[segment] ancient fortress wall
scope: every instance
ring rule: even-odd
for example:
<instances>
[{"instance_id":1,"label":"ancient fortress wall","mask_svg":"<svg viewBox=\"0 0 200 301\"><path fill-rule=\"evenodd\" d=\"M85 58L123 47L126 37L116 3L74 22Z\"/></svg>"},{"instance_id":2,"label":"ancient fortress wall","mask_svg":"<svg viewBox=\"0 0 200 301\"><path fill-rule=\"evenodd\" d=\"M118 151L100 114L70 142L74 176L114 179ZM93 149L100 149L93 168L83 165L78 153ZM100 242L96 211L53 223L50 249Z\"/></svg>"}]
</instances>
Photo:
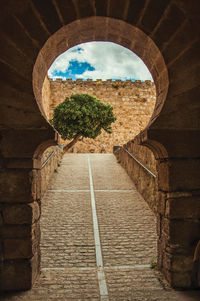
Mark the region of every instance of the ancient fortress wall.
<instances>
[{"instance_id":1,"label":"ancient fortress wall","mask_svg":"<svg viewBox=\"0 0 200 301\"><path fill-rule=\"evenodd\" d=\"M78 94L87 93L95 96L104 102L112 105L114 109L114 113L118 120L112 125L113 132L111 135L104 132L94 140L92 139L85 139L77 143L72 150L74 152L98 152L107 153L112 152L114 145L122 145L136 136L140 131L146 127L153 112L156 98L155 85L150 81L143 81L145 82L137 81L133 82L128 80L123 82L119 80L115 81L110 80L104 81L98 80L94 81L90 80L85 81L81 80L72 81L71 79L66 80L58 79L54 81L51 79L46 78L43 87L43 102L48 118L51 119L55 107L67 97L71 96L73 94Z\"/></svg>"}]
</instances>

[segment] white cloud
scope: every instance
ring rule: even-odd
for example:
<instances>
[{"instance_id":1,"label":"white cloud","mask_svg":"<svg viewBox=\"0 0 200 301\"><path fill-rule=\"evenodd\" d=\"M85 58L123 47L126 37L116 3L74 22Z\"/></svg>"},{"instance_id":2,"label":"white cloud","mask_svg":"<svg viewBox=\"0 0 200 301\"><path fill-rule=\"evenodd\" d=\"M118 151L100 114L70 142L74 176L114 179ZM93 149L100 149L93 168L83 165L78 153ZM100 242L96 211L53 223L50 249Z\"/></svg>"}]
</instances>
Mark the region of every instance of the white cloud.
<instances>
[{"instance_id":1,"label":"white cloud","mask_svg":"<svg viewBox=\"0 0 200 301\"><path fill-rule=\"evenodd\" d=\"M128 79L147 80L153 80L151 75L148 69L141 59L135 54L129 50L119 45L113 43L107 42L91 42L82 44L81 44L70 49L58 57L51 66L48 72L49 77L53 77L53 72L57 70L57 71L66 72L69 66L70 61L75 60L81 63L87 62L96 69L94 71L90 71L86 70L84 73L77 75L77 78L85 79L90 78L94 80L99 79L120 79L124 80Z\"/></svg>"}]
</instances>

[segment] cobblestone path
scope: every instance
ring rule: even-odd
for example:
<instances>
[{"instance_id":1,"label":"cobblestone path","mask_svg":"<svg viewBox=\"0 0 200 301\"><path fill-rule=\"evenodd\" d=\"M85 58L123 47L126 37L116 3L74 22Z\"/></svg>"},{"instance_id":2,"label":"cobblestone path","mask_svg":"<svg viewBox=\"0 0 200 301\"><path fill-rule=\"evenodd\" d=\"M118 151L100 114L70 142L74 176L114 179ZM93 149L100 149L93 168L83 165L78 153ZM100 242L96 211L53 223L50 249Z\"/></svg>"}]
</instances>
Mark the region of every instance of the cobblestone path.
<instances>
[{"instance_id":1,"label":"cobblestone path","mask_svg":"<svg viewBox=\"0 0 200 301\"><path fill-rule=\"evenodd\" d=\"M142 198L137 192L132 182L120 165L116 161L115 157L110 154L99 155L95 154L68 154L63 157L62 163L49 185L49 189L42 201L42 207L41 228L42 232L41 243L41 275L31 291L25 292L6 294L2 300L27 300L75 300L146 301L200 300L195 292L176 292L170 289L165 290L155 276L154 271L150 268L151 262L156 260L156 229L154 216Z\"/></svg>"}]
</instances>

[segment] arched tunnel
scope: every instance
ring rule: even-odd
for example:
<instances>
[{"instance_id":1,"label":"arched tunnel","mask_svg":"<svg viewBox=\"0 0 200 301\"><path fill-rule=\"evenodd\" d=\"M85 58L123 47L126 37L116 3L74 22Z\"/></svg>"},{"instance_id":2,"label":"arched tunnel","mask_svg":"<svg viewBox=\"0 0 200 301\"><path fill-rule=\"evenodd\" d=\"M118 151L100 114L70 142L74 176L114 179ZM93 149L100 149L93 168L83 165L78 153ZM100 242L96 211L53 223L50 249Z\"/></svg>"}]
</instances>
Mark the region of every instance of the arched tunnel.
<instances>
[{"instance_id":1,"label":"arched tunnel","mask_svg":"<svg viewBox=\"0 0 200 301\"><path fill-rule=\"evenodd\" d=\"M1 255L0 278L0 290L18 290L31 288L40 270L40 252L39 248L40 234L40 201L41 197L40 182L41 156L46 148L57 143L57 135L46 119L42 101L42 86L49 67L57 56L73 46L90 41L109 41L122 45L137 54L147 66L151 73L155 83L157 96L155 110L147 127L135 138L134 142L147 147L153 152L156 159L158 178L157 223L158 227L158 264L167 280L172 287L192 288L193 258L200 236L200 105L199 101L200 95L200 26L200 5L198 0L187 1L169 0L160 1L154 0L130 1L116 0L62 0L42 1L36 0L6 1L2 0L1 4L0 21L0 70L0 222L1 230L0 251Z\"/></svg>"}]
</instances>

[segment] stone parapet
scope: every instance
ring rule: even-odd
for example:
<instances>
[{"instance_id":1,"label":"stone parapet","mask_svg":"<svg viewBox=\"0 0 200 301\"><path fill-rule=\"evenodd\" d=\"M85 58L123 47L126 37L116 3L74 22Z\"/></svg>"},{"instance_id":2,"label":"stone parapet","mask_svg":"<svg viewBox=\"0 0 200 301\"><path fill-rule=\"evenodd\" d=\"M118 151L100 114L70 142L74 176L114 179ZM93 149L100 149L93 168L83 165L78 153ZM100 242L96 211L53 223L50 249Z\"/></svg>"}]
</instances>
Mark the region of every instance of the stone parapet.
<instances>
[{"instance_id":1,"label":"stone parapet","mask_svg":"<svg viewBox=\"0 0 200 301\"><path fill-rule=\"evenodd\" d=\"M156 161L153 154L150 149L144 146L139 145L136 141L130 141L121 148L117 149L114 153L117 158L119 163L124 167L126 171L133 181L137 189L141 194L152 210L155 214L157 211L157 204L158 196L157 181L157 177L155 178L136 161L129 155L131 154L140 162L151 172L157 176ZM125 149L129 151L127 153Z\"/></svg>"},{"instance_id":2,"label":"stone parapet","mask_svg":"<svg viewBox=\"0 0 200 301\"><path fill-rule=\"evenodd\" d=\"M42 163L41 174L41 196L43 196L47 189L48 185L49 182L54 172L56 172L61 160L63 152L62 151L59 147L55 146L51 146L53 147L49 147L44 153L41 159Z\"/></svg>"},{"instance_id":3,"label":"stone parapet","mask_svg":"<svg viewBox=\"0 0 200 301\"><path fill-rule=\"evenodd\" d=\"M80 84L84 85L88 87L90 85L98 85L111 86L115 87L118 84L123 86L124 87L128 85L144 88L154 87L154 83L152 81L148 80L143 81L139 80L131 81L133 80L128 80L124 81L120 80L113 80L109 79L105 80L99 79L94 80L90 79L85 80L81 79L78 79L74 80L70 78L71 79L61 79L63 78L52 79L47 77L46 79L50 81L50 85L52 83L60 85L60 83L62 83L66 85L71 84L79 86Z\"/></svg>"}]
</instances>

